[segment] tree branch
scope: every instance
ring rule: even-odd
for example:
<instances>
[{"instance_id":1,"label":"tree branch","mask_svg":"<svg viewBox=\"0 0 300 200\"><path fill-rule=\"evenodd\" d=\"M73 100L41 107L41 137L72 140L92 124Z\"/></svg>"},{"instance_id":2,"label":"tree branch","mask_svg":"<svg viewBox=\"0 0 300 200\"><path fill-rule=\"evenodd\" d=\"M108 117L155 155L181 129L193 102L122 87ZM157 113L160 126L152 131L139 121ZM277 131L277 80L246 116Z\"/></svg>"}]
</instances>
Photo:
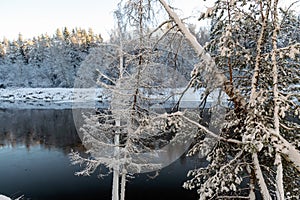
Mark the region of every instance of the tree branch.
<instances>
[{"instance_id":1,"label":"tree branch","mask_svg":"<svg viewBox=\"0 0 300 200\"><path fill-rule=\"evenodd\" d=\"M267 2L267 6L266 15L264 18L263 13L263 9L262 2L260 2L260 6L262 18L263 21L262 26L258 40L256 49L257 53L255 61L254 73L253 73L251 85L250 103L251 105L254 101L256 96L256 91L258 83L259 75L259 69L261 61L262 55L261 56L262 49L262 45L264 41L265 33L268 23L269 17L267 16L269 16L271 1L269 0Z\"/></svg>"},{"instance_id":2,"label":"tree branch","mask_svg":"<svg viewBox=\"0 0 300 200\"><path fill-rule=\"evenodd\" d=\"M225 92L231 99L234 102L235 106L235 110L239 111L244 110L246 106L246 102L244 98L240 93L240 92L233 87L229 80L227 80L226 76L218 70L213 59L212 58L207 52L206 54L204 49L199 43L195 37L188 29L183 23L182 21L175 12L173 12L169 5L163 0L159 0L162 5L169 15L172 20L177 24L178 28L183 35L185 36L201 59L205 62L206 66L205 66L207 71L209 71L212 78L210 79L211 83L209 84L214 85L217 87L222 85ZM192 79L195 79L196 73Z\"/></svg>"},{"instance_id":3,"label":"tree branch","mask_svg":"<svg viewBox=\"0 0 300 200\"><path fill-rule=\"evenodd\" d=\"M258 180L258 186L259 184L261 194L264 200L271 200L271 197L268 190L265 182L264 179L260 166L257 154L255 151L253 154L252 152L252 158L254 166L254 169L256 177Z\"/></svg>"},{"instance_id":4,"label":"tree branch","mask_svg":"<svg viewBox=\"0 0 300 200\"><path fill-rule=\"evenodd\" d=\"M244 144L241 141L233 139L227 139L218 135L211 131L209 129L202 125L197 122L194 121L187 117L183 115L182 114L182 118L201 129L214 138L219 140L222 141L223 141L236 144Z\"/></svg>"},{"instance_id":5,"label":"tree branch","mask_svg":"<svg viewBox=\"0 0 300 200\"><path fill-rule=\"evenodd\" d=\"M247 112L246 107L246 103L245 98L241 95L239 91L234 88L227 79L224 74L218 72L215 63L210 55L204 52L204 48L198 43L196 39L185 26L180 19L176 13L172 11L172 10L167 4L164 0L159 0L159 1L167 12L172 20L178 25L178 28L190 43L200 57L202 59L206 62L207 66L210 70L212 76L213 76L212 80L222 84L227 95L231 98L235 105L235 109L240 113L244 111ZM282 141L283 145L279 145L281 152L285 159L292 162L294 167L300 172L300 154L298 150L290 143L281 136L279 134L278 138ZM191 120L190 122L194 124L200 128L204 130L209 134L216 138L218 138L224 141L236 143L241 145L241 141L233 140L228 140L224 138L223 139L219 136L215 134L198 124L198 123ZM264 22L268 21L268 16L264 16ZM253 86L257 82L255 77L253 80ZM257 63L257 69L259 66L259 57ZM270 3L268 6L268 11L270 8ZM191 119L185 118L189 121Z\"/></svg>"},{"instance_id":6,"label":"tree branch","mask_svg":"<svg viewBox=\"0 0 300 200\"><path fill-rule=\"evenodd\" d=\"M280 135L280 124L279 115L280 103L279 99L278 80L278 70L276 56L278 33L280 28L278 22L278 11L277 13L278 0L274 0L274 7L272 12L273 16L273 24L274 28L272 38L272 45L273 49L271 59L273 67L272 72L273 70L273 80L274 108L274 112L273 116L274 120L274 127L275 131L274 131L276 135ZM275 158L275 163L274 163L277 168L276 171L276 190L277 198L283 200L284 198L283 176L283 172L282 159L280 153L278 149L276 149ZM273 137L277 143L278 138L277 137Z\"/></svg>"}]
</instances>

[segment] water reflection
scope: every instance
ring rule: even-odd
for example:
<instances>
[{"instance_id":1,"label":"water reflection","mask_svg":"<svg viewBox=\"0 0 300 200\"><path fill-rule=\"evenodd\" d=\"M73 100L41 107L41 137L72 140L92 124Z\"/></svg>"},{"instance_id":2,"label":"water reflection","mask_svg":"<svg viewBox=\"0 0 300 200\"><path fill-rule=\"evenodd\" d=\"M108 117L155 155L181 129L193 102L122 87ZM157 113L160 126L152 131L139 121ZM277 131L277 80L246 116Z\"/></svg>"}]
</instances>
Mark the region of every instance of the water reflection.
<instances>
[{"instance_id":1,"label":"water reflection","mask_svg":"<svg viewBox=\"0 0 300 200\"><path fill-rule=\"evenodd\" d=\"M80 139L77 134L74 125L71 110L33 110L27 109L23 110L15 109L2 109L0 112L0 146L9 146L16 147L19 145L25 145L28 151L33 146L41 146L46 149L57 148L68 154L71 148L80 150L84 150L81 144Z\"/></svg>"},{"instance_id":2,"label":"water reflection","mask_svg":"<svg viewBox=\"0 0 300 200\"><path fill-rule=\"evenodd\" d=\"M67 154L73 149L82 152L85 150L77 134L74 124L71 110L36 110L2 109L0 112L0 193L4 194L8 196L16 197L24 194L26 199L37 200L80 199L89 200L98 199L109 200L111 197L111 175L99 180L97 177L97 171L92 177L80 177L74 176L74 172L79 171L80 167L71 165ZM126 195L126 200L137 199L183 199L187 200L197 199L197 195L195 191L190 191L184 190L181 186L186 179L187 171L203 164L199 160L187 159L183 157L169 166L161 170L156 178L150 178L156 173L144 174L140 174L128 181Z\"/></svg>"}]
</instances>

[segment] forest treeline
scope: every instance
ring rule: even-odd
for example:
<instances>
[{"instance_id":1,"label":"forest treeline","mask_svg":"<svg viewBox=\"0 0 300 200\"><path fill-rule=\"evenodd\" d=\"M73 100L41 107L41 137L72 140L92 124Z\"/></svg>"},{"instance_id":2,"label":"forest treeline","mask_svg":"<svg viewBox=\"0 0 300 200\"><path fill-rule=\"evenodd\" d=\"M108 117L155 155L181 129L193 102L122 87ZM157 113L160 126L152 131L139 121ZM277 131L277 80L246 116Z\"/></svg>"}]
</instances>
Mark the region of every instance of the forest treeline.
<instances>
[{"instance_id":1,"label":"forest treeline","mask_svg":"<svg viewBox=\"0 0 300 200\"><path fill-rule=\"evenodd\" d=\"M72 87L79 66L89 52L91 48L99 46L103 41L103 40L100 34L95 34L91 28L88 30L77 28L70 31L66 28L56 30L56 33L52 36L45 34L29 39L24 40L21 34L19 34L18 40L10 41L4 38L0 43L0 87L4 88L9 87Z\"/></svg>"},{"instance_id":2,"label":"forest treeline","mask_svg":"<svg viewBox=\"0 0 300 200\"><path fill-rule=\"evenodd\" d=\"M67 27L55 30L57 31L52 36L45 34L25 40L20 32L18 39L11 41L5 38L0 43L0 88L19 87L61 87L72 88L76 79L81 71L79 70L80 66L92 49L102 46L102 51L111 51L115 48L103 47L103 44L113 44L118 42L117 34L111 33L109 40L105 42L99 33L95 33L91 28L87 30L79 28L70 30ZM279 47L287 45L290 41L300 41L300 35L299 31L300 23L300 16L290 13L285 16L288 23L282 24L281 31L278 43ZM189 28L200 44L203 45L210 40L214 40L216 36L225 30L220 29L218 32L211 32L216 24L213 20L211 23L211 30L202 27L197 29L196 26L189 25ZM164 42L159 43L171 44L175 39L179 44L182 40L182 36L178 37L179 33L160 33L165 36ZM126 40L131 40L126 48L130 51L134 51L134 45L135 41L131 33L127 33ZM250 38L244 40L246 47L251 49L256 46ZM186 44L183 51L185 57L189 57L191 47ZM190 74L191 67L187 67L183 73L182 69L179 73ZM164 52L160 59L166 59L168 52ZM207 47L212 54L216 53L211 46ZM191 62L191 57L187 59ZM163 46L161 49L165 49Z\"/></svg>"},{"instance_id":3,"label":"forest treeline","mask_svg":"<svg viewBox=\"0 0 300 200\"><path fill-rule=\"evenodd\" d=\"M70 31L66 27L62 29L57 29L55 34L51 36L44 34L41 35L32 39L24 39L20 33L17 40L11 41L4 38L0 43L0 88L19 87L63 87L70 88L74 86L74 82L81 72L83 70L79 70L80 66L92 49L96 49L101 46L103 52L99 54L105 54L105 51L114 51L112 47L108 47L107 44L112 44L117 43L117 35L112 32L108 41L104 42L100 34L94 33L92 29L87 30L78 28ZM209 40L209 31L205 28L201 28L197 31L195 27L189 27L202 44ZM128 32L127 35L126 40L131 41L131 46L127 47L128 51L134 52L134 34ZM175 40L182 40L182 36L176 33L169 33L169 42L175 38L178 38ZM184 70L186 74L190 74L191 67ZM161 59L168 56L169 52L165 52ZM103 59L101 55L96 59L98 60ZM114 73L112 69L109 73ZM86 72L90 74L95 72ZM101 68L101 66L97 66L97 68ZM166 58L165 59L170 60L170 58Z\"/></svg>"}]
</instances>

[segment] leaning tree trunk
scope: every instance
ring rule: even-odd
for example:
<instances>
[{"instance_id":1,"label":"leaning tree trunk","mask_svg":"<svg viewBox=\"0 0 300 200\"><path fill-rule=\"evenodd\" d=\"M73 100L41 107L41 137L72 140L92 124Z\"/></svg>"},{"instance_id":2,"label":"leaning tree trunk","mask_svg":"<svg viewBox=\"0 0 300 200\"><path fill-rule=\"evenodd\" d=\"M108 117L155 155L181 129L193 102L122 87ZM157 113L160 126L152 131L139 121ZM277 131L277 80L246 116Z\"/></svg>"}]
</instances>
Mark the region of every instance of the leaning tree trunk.
<instances>
[{"instance_id":1,"label":"leaning tree trunk","mask_svg":"<svg viewBox=\"0 0 300 200\"><path fill-rule=\"evenodd\" d=\"M169 15L172 20L177 24L178 28L185 37L190 43L201 58L201 59L205 60L207 64L209 64L210 71L212 72L213 80L223 85L224 90L228 96L232 99L234 103L236 109L238 106L238 110L241 110L247 112L246 107L246 102L244 97L232 86L223 73L219 72L212 58L209 54L204 52L204 48L198 43L196 39L182 22L176 13L172 11L172 10L164 0L159 0L162 5ZM300 173L300 152L290 143L286 139L279 135L279 140L284 144L277 147L281 150L281 153L285 159L289 162L291 162L295 169L297 169Z\"/></svg>"},{"instance_id":2,"label":"leaning tree trunk","mask_svg":"<svg viewBox=\"0 0 300 200\"><path fill-rule=\"evenodd\" d=\"M280 134L280 124L279 115L280 103L279 99L278 78L278 70L276 57L277 45L277 36L280 28L278 22L278 13L277 8L278 4L278 0L274 0L274 7L272 12L274 21L273 24L274 27L272 39L272 43L273 49L271 59L273 67L272 71L273 75L273 84L274 106L274 116L273 114L274 122L274 131L275 135L279 136ZM275 159L275 163L274 163L277 168L276 171L276 191L277 199L282 200L284 200L284 196L283 175L283 168L281 155L279 151L279 149L276 149ZM273 136L272 142L276 142L278 141L278 137Z\"/></svg>"}]
</instances>

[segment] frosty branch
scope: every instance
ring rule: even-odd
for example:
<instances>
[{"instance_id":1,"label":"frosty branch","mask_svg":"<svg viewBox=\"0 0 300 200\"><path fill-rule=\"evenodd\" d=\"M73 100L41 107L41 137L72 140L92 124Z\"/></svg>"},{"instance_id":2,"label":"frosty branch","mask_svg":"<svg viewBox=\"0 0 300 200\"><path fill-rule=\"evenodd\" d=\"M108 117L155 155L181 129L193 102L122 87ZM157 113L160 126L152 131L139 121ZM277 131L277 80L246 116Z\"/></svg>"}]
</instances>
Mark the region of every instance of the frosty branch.
<instances>
[{"instance_id":1,"label":"frosty branch","mask_svg":"<svg viewBox=\"0 0 300 200\"><path fill-rule=\"evenodd\" d=\"M282 158L289 162L297 171L298 175L300 171L300 154L298 149L290 142L285 137L295 138L286 132L296 130L299 125L288 120L285 116L289 113L294 113L291 107L297 110L292 116L299 119L299 105L296 104L288 97L297 96L297 94L285 87L289 81L285 70L294 72L294 80L299 83L299 74L296 69L298 65L299 46L297 42L278 48L280 25L278 14L278 0L256 1L249 1L248 5L241 1L230 1L230 5L233 9L228 9L229 1L223 2L219 1L211 8L209 8L201 18L213 16L218 20L228 17L232 23L228 25L228 18L222 22L216 22L216 26L221 26L230 33L225 37L233 37L231 41L233 45L224 47L217 43L212 43L227 51L221 51L221 56L217 55L218 62L221 62L221 67L227 67L232 68L231 63L238 63L235 70L241 72L240 68L247 66L246 70L251 72L249 77L250 83L246 80L239 81L238 83L246 84L251 89L247 94L247 88L242 95L232 82L232 72L230 69L229 81L224 73L218 68L214 60L197 41L182 21L164 0L159 0L174 23L195 50L203 61L193 69L191 81L195 81L199 76L204 75L204 81L208 91L216 87L222 87L226 93L234 103L235 112L234 117L235 122L228 122L234 129L229 131L228 135L223 136L219 136L201 126L197 126L211 136L225 142L240 144L251 154L252 163L249 163L254 171L248 171L251 177L250 182L251 187L248 198L256 198L252 190L256 180L259 186L260 191L264 199L272 199L271 194L272 183L267 179L265 179L266 174L273 176L273 174L265 171L264 167L267 157L261 155L263 151L268 151L271 156L276 168L274 175L277 181L275 192L278 199L285 199L285 190L290 190L283 185L283 174L289 170L284 168ZM257 36L253 38L254 47L250 46L241 46L248 40L246 32L244 40L238 41L232 36L243 35L239 31L244 28L247 30L249 21L256 24L257 28L253 34ZM283 61L286 57L295 61L295 67L285 66L288 61ZM227 12L228 16L222 16L220 10ZM283 123L287 123L294 128L282 128L287 126ZM184 118L190 123L196 124L198 123ZM270 38L267 33L271 30L272 34ZM247 63L240 62L246 57ZM225 150L221 147L217 147L220 151ZM220 41L222 41L223 36L221 32ZM246 13L247 5L250 12ZM229 148L226 154L230 154L230 148ZM228 61L222 63L223 58ZM213 51L218 47L213 46ZM281 90L285 91L283 96ZM254 15L258 13L260 17ZM193 85L189 84L187 88ZM249 96L249 100L245 99ZM218 159L213 161L218 162Z\"/></svg>"}]
</instances>

